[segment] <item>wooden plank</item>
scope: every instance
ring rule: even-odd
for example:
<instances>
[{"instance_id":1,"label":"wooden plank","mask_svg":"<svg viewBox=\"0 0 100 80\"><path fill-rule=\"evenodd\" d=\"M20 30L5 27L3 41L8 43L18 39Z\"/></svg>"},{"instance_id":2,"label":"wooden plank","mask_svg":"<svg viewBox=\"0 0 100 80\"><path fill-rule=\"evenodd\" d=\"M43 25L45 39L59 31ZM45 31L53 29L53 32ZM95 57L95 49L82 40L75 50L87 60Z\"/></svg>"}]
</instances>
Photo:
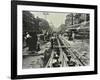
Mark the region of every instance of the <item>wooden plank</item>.
<instances>
[{"instance_id":1,"label":"wooden plank","mask_svg":"<svg viewBox=\"0 0 100 80\"><path fill-rule=\"evenodd\" d=\"M52 67L52 62L54 54L54 53L53 49L50 57L45 67L47 68L48 66L51 67Z\"/></svg>"},{"instance_id":2,"label":"wooden plank","mask_svg":"<svg viewBox=\"0 0 100 80\"><path fill-rule=\"evenodd\" d=\"M60 54L59 61L61 61L62 63L63 59L63 51L62 51L60 43L58 39L57 38L58 45L60 52ZM63 65L60 65L60 67L63 67Z\"/></svg>"},{"instance_id":3,"label":"wooden plank","mask_svg":"<svg viewBox=\"0 0 100 80\"><path fill-rule=\"evenodd\" d=\"M61 45L58 39L57 39L60 51L60 56L59 61L63 62L62 63L61 67L65 67L69 65L66 63L68 60L67 56L66 55L62 49L63 45L62 47ZM66 47L65 45L64 47Z\"/></svg>"}]
</instances>

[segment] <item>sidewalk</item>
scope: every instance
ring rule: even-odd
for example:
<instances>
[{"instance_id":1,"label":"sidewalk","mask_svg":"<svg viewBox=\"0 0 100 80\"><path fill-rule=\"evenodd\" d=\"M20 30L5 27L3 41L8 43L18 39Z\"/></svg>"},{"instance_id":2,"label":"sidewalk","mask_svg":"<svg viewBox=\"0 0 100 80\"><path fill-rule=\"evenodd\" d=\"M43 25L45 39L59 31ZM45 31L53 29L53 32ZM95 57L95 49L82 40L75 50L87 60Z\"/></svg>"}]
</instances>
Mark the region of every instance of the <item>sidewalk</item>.
<instances>
[{"instance_id":1,"label":"sidewalk","mask_svg":"<svg viewBox=\"0 0 100 80\"><path fill-rule=\"evenodd\" d=\"M36 68L42 68L43 66L43 62L42 58L45 57L43 55L45 51L51 47L51 46L50 42L49 42L45 44L40 46L40 49L42 49L34 54L34 50L32 54L32 51L28 51L28 47L24 48L23 51L23 59L22 63L24 63L22 65L23 69Z\"/></svg>"}]
</instances>

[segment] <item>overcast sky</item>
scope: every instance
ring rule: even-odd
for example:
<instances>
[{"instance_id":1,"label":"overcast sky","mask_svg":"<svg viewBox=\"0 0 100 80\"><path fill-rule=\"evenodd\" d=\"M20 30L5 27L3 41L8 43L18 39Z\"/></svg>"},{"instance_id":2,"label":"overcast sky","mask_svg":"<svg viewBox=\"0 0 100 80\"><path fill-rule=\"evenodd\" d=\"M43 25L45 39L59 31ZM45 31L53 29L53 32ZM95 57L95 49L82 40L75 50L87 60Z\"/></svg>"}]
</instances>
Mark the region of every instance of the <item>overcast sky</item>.
<instances>
[{"instance_id":1,"label":"overcast sky","mask_svg":"<svg viewBox=\"0 0 100 80\"><path fill-rule=\"evenodd\" d=\"M60 26L60 25L65 23L66 15L69 13L56 13L48 12L48 15L46 16L42 13L44 12L35 12L31 11L32 15L33 13L36 18L38 15L39 18L43 18L47 20L49 23L50 25L52 23L56 29L57 28Z\"/></svg>"}]
</instances>

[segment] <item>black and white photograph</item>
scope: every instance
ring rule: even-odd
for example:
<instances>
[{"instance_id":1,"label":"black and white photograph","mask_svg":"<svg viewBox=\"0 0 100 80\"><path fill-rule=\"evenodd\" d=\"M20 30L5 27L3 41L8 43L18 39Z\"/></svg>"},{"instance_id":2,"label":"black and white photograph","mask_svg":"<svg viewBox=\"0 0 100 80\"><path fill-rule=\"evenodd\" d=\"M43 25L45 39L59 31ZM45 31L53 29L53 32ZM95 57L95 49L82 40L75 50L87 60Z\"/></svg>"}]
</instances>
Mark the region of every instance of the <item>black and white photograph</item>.
<instances>
[{"instance_id":1,"label":"black and white photograph","mask_svg":"<svg viewBox=\"0 0 100 80\"><path fill-rule=\"evenodd\" d=\"M97 6L89 5L68 4L54 3L33 2L21 1L12 1L12 58L12 66L11 70L12 72L12 78L31 78L48 77L65 76L78 75L97 74L97 49L96 51L97 43L96 41L97 37L97 33L96 35L97 29L97 14L96 16L97 10Z\"/></svg>"},{"instance_id":2,"label":"black and white photograph","mask_svg":"<svg viewBox=\"0 0 100 80\"><path fill-rule=\"evenodd\" d=\"M84 66L88 66L90 63L90 14L84 13L71 13L67 12L63 13L57 12L44 12L26 11L22 11L23 25L23 46L22 63L22 67L23 69L38 68L46 68L65 67L71 67Z\"/></svg>"}]
</instances>

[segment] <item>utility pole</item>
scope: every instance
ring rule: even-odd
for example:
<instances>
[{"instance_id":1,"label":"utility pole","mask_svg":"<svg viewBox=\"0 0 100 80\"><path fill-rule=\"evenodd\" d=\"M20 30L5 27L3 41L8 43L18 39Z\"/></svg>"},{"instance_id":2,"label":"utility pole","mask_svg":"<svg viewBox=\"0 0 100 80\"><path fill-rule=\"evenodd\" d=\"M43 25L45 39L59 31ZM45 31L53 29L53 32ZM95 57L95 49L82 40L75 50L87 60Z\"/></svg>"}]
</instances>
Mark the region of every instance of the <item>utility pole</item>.
<instances>
[{"instance_id":1,"label":"utility pole","mask_svg":"<svg viewBox=\"0 0 100 80\"><path fill-rule=\"evenodd\" d=\"M74 18L73 13L71 13L72 21L72 26L73 24L73 16Z\"/></svg>"}]
</instances>

